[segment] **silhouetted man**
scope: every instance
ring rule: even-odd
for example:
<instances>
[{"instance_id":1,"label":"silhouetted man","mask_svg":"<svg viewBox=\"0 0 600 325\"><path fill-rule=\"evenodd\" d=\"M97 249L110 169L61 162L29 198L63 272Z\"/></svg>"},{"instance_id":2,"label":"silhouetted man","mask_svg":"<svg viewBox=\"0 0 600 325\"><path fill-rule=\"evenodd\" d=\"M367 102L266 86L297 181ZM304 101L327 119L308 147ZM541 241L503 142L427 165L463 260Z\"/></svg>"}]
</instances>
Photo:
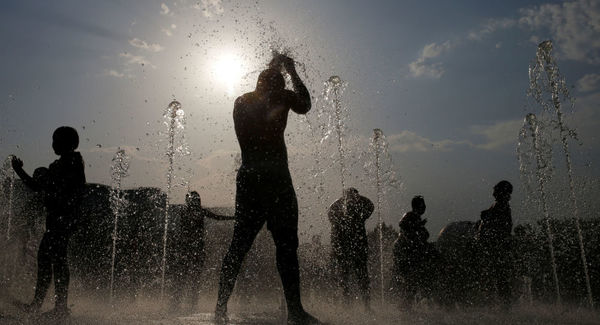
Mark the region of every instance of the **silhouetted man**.
<instances>
[{"instance_id":1,"label":"silhouetted man","mask_svg":"<svg viewBox=\"0 0 600 325\"><path fill-rule=\"evenodd\" d=\"M49 312L48 316L60 318L67 316L70 312L67 306L67 300L69 281L69 273L67 257L67 252L69 240L75 229L79 218L79 208L85 182L84 165L81 154L75 151L79 143L79 138L76 130L70 127L63 126L55 130L52 139L52 145L54 152L61 157L52 163L48 169L38 168L34 174L35 178L30 177L23 169L23 162L15 156L12 161L12 166L17 174L30 189L43 193L47 213L46 222L46 229L39 247L37 262L38 266L37 280L34 298L30 304L24 306L28 312L37 312L41 308L53 275L56 295L55 308Z\"/></svg>"},{"instance_id":2,"label":"silhouetted man","mask_svg":"<svg viewBox=\"0 0 600 325\"><path fill-rule=\"evenodd\" d=\"M418 290L427 297L430 293L434 273L439 270L433 270L431 266L436 257L435 250L427 241L429 237L429 233L425 227L427 219L421 219L426 209L424 198L421 195L413 197L411 201L412 210L406 213L401 219L399 223L400 232L398 240L394 243L394 271L397 283L405 302L409 304L413 303Z\"/></svg>"},{"instance_id":3,"label":"silhouetted man","mask_svg":"<svg viewBox=\"0 0 600 325\"><path fill-rule=\"evenodd\" d=\"M336 275L343 290L343 295L347 303L350 297L350 277L353 272L359 285L361 298L366 308L370 309L370 288L367 264L368 260L368 245L365 224L366 220L370 217L374 209L374 205L368 198L361 196L356 188L349 188L344 191L344 196L333 203L328 210L328 215L331 226L332 261Z\"/></svg>"},{"instance_id":4,"label":"silhouetted man","mask_svg":"<svg viewBox=\"0 0 600 325\"><path fill-rule=\"evenodd\" d=\"M172 238L169 241L169 274L172 278L172 283L173 297L170 308L173 312L178 309L185 298L192 310L197 302L201 283L200 276L204 264L205 256L204 245L205 247L205 218L210 218L216 220L233 220L234 217L218 215L202 207L201 202L201 198L198 192L192 191L186 195L185 201L186 205L180 216L179 223L174 226L170 233Z\"/></svg>"},{"instance_id":5,"label":"silhouetted man","mask_svg":"<svg viewBox=\"0 0 600 325\"><path fill-rule=\"evenodd\" d=\"M287 153L284 136L289 110L299 114L306 114L311 108L310 95L297 73L292 59L279 54L271 62L268 68L260 73L255 91L243 95L235 100L233 115L236 134L241 149L242 163L236 178L236 218L233 237L228 251L224 259L220 276L218 300L215 312L217 321L226 321L227 303L234 287L243 260L258 233L265 222L275 241L277 266L282 281L288 312L288 324L319 324L317 320L305 311L301 303L298 259L297 255L298 241L298 204L288 166ZM293 82L294 91L286 90L284 78L280 71L282 64Z\"/></svg>"},{"instance_id":6,"label":"silhouetted man","mask_svg":"<svg viewBox=\"0 0 600 325\"><path fill-rule=\"evenodd\" d=\"M511 242L512 222L511 209L509 203L513 189L512 184L504 179L494 186L493 195L495 199L495 203L488 209L481 212L481 220L477 236L482 258L482 281L486 284L485 288L490 291L496 291L505 305L510 304L511 296L511 291L510 280L512 268L511 257Z\"/></svg>"}]
</instances>

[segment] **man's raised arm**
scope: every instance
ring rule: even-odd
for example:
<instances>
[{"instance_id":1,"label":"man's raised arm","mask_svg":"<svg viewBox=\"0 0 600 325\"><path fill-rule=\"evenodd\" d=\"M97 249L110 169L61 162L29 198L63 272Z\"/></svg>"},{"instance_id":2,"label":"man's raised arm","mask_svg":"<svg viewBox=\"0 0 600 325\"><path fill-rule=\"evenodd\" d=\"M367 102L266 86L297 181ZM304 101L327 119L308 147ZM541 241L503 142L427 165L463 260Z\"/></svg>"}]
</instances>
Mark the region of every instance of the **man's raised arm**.
<instances>
[{"instance_id":1,"label":"man's raised arm","mask_svg":"<svg viewBox=\"0 0 600 325\"><path fill-rule=\"evenodd\" d=\"M291 107L293 111L299 114L306 114L311 108L311 99L308 90L300 78L295 68L294 61L290 57L285 57L283 63L286 70L290 76L292 81L293 86L296 97L295 103L292 103Z\"/></svg>"}]
</instances>

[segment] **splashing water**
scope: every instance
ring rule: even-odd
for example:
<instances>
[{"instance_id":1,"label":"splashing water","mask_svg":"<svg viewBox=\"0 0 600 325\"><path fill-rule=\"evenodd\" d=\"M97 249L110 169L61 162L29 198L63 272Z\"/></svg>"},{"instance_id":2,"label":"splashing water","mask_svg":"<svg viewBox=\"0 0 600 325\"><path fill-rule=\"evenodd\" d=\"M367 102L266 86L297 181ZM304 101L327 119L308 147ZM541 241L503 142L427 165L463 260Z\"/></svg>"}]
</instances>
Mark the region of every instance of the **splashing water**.
<instances>
[{"instance_id":1,"label":"splashing water","mask_svg":"<svg viewBox=\"0 0 600 325\"><path fill-rule=\"evenodd\" d=\"M111 177L110 204L114 217L114 225L112 237L111 277L110 278L110 302L112 303L114 296L114 273L115 269L116 247L118 236L118 224L119 218L122 214L127 203L121 188L123 178L128 177L129 162L129 158L123 149L119 149L116 153L112 160L111 171Z\"/></svg>"},{"instance_id":2,"label":"splashing water","mask_svg":"<svg viewBox=\"0 0 600 325\"><path fill-rule=\"evenodd\" d=\"M544 219L551 258L553 277L555 285L556 300L560 304L561 298L553 240L554 236L551 229L546 189L546 185L552 173L552 169L550 164L552 155L551 150L551 146L543 140L541 136L542 126L538 121L535 115L531 113L526 116L524 125L521 131L521 140L519 143L519 153L525 153L524 147L529 144L531 150L527 151L532 152L536 167L535 173L538 184L538 191L543 211ZM522 166L526 166L525 163L527 157L519 155L522 162Z\"/></svg>"},{"instance_id":3,"label":"splashing water","mask_svg":"<svg viewBox=\"0 0 600 325\"><path fill-rule=\"evenodd\" d=\"M565 125L562 109L562 103L567 102L573 110L574 104L574 98L571 97L564 77L560 74L558 66L552 54L553 49L553 45L552 41L548 40L539 44L537 49L535 63L529 70L530 86L527 94L532 97L538 105L542 107L543 112L549 115L552 123L558 131L562 146L564 158L566 163L569 184L570 196L574 213L574 218L577 232L580 251L585 277L588 302L590 306L593 306L593 299L581 227L577 197L575 194L575 187L573 175L571 157L568 143L571 138L577 140L576 132Z\"/></svg>"},{"instance_id":4,"label":"splashing water","mask_svg":"<svg viewBox=\"0 0 600 325\"><path fill-rule=\"evenodd\" d=\"M381 296L382 304L384 301L384 274L383 267L384 263L383 250L383 223L381 213L381 206L383 193L381 187L381 166L380 162L381 146L381 140L383 133L381 129L374 129L373 141L375 149L375 156L376 178L377 200L377 211L379 227L379 238L380 262L381 292Z\"/></svg>"},{"instance_id":5,"label":"splashing water","mask_svg":"<svg viewBox=\"0 0 600 325\"><path fill-rule=\"evenodd\" d=\"M167 156L168 164L166 192L166 197L164 211L165 214L164 219L163 246L163 250L161 268L161 300L164 296L166 263L167 255L167 242L169 219L169 206L174 177L174 164L176 154L190 154L183 140L183 131L185 128L185 115L181 105L179 102L174 100L168 106L163 116L168 129L168 139L166 155ZM175 141L179 133L182 143L177 147L175 147Z\"/></svg>"},{"instance_id":6,"label":"splashing water","mask_svg":"<svg viewBox=\"0 0 600 325\"><path fill-rule=\"evenodd\" d=\"M376 209L378 219L379 237L380 271L381 293L382 304L384 301L384 268L383 235L383 225L382 206L384 201L385 191L385 187L397 187L396 175L394 171L385 136L382 130L377 128L373 130L373 135L370 146L370 150L374 154L375 158L373 162L368 162L365 166L367 173L375 176L375 181L377 201Z\"/></svg>"},{"instance_id":7,"label":"splashing water","mask_svg":"<svg viewBox=\"0 0 600 325\"><path fill-rule=\"evenodd\" d=\"M325 82L325 101L331 105L334 111L334 115L333 116L337 138L337 145L339 157L339 167L341 188L344 199L343 211L346 215L347 204L347 200L345 192L346 186L345 173L346 175L345 156L345 149L343 145L343 135L345 127L343 119L343 109L340 98L341 94L345 88L345 84L339 76L332 76ZM325 133L322 142L329 134L330 133Z\"/></svg>"},{"instance_id":8,"label":"splashing water","mask_svg":"<svg viewBox=\"0 0 600 325\"><path fill-rule=\"evenodd\" d=\"M13 213L13 203L15 175L14 171L12 167L12 163L13 155L9 155L6 159L4 168L3 169L4 177L9 181L8 188L8 203L6 206L7 221L6 236L6 242L10 241L11 237Z\"/></svg>"},{"instance_id":9,"label":"splashing water","mask_svg":"<svg viewBox=\"0 0 600 325\"><path fill-rule=\"evenodd\" d=\"M6 234L5 239L7 246L11 240L11 236L13 219L13 208L14 192L15 174L11 164L14 156L9 155L6 159L3 167L1 171L2 173L1 177L2 185L6 185L7 188L2 190L4 193L8 193L7 203L5 205L5 212L7 220L6 229ZM14 272L15 261L9 261L7 255L7 260L4 261L4 278L12 278L11 270L9 272L9 267L12 263ZM9 184L5 184L6 181Z\"/></svg>"}]
</instances>

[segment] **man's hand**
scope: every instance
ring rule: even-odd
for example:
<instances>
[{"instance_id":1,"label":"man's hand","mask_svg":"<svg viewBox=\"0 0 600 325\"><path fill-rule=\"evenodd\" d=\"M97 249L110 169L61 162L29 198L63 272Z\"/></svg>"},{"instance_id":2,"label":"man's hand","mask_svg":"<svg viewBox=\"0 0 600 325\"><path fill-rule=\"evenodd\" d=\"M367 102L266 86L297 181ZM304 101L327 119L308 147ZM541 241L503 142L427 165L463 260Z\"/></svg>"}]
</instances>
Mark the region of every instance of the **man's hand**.
<instances>
[{"instance_id":1,"label":"man's hand","mask_svg":"<svg viewBox=\"0 0 600 325\"><path fill-rule=\"evenodd\" d=\"M13 156L11 160L11 163L14 170L22 170L23 166L23 164L22 160L15 156Z\"/></svg>"},{"instance_id":2,"label":"man's hand","mask_svg":"<svg viewBox=\"0 0 600 325\"><path fill-rule=\"evenodd\" d=\"M290 74L296 71L295 70L294 60L286 55L282 54L276 54L273 58L268 65L270 67L268 68L279 70L283 67Z\"/></svg>"},{"instance_id":3,"label":"man's hand","mask_svg":"<svg viewBox=\"0 0 600 325\"><path fill-rule=\"evenodd\" d=\"M285 55L281 55L281 60L283 65L285 69L288 73L292 73L295 72L295 64L293 59Z\"/></svg>"}]
</instances>

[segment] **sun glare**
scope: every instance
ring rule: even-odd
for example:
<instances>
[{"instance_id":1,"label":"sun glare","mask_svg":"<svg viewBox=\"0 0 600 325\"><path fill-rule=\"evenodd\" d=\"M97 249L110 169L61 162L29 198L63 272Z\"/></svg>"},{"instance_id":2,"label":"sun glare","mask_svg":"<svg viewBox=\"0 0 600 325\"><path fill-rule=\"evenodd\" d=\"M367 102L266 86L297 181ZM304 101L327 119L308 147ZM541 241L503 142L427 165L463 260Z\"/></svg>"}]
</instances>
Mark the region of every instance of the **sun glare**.
<instances>
[{"instance_id":1,"label":"sun glare","mask_svg":"<svg viewBox=\"0 0 600 325\"><path fill-rule=\"evenodd\" d=\"M214 74L217 79L221 84L225 85L227 90L227 94L230 96L234 95L235 87L240 84L243 73L242 60L238 57L232 54L228 53L220 56L216 61L214 67Z\"/></svg>"}]
</instances>

